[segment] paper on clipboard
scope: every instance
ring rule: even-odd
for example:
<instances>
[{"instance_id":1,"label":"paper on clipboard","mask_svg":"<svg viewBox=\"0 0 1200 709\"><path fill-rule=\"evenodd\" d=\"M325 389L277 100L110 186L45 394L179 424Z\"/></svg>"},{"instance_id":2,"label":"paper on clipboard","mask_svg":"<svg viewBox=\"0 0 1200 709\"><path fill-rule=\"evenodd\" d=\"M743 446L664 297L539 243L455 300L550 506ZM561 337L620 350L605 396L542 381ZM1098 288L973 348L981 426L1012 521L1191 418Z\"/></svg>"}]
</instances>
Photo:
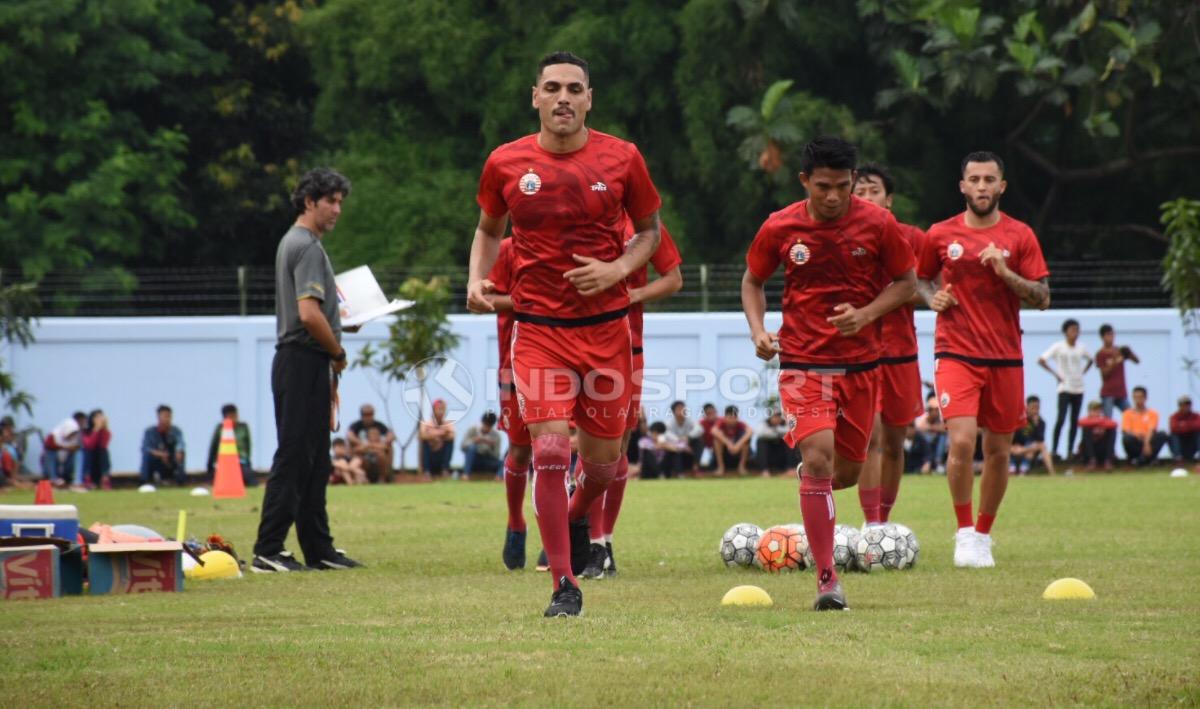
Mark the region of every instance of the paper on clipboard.
<instances>
[{"instance_id":1,"label":"paper on clipboard","mask_svg":"<svg viewBox=\"0 0 1200 709\"><path fill-rule=\"evenodd\" d=\"M414 301L396 299L389 302L368 266L364 265L350 270L335 276L339 309L342 325L348 327L353 327L412 306Z\"/></svg>"}]
</instances>

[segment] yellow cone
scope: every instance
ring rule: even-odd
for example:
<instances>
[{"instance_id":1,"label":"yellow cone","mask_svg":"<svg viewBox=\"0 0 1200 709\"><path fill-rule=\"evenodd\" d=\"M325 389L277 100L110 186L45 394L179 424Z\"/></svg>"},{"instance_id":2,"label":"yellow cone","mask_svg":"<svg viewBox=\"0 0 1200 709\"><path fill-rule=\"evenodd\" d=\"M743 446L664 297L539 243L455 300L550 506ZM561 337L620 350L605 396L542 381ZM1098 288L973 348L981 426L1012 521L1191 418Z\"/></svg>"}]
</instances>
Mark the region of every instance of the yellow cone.
<instances>
[{"instance_id":1,"label":"yellow cone","mask_svg":"<svg viewBox=\"0 0 1200 709\"><path fill-rule=\"evenodd\" d=\"M1097 596L1092 588L1084 581L1074 578L1065 578L1054 581L1046 588L1043 594L1043 599L1054 600L1093 599Z\"/></svg>"},{"instance_id":2,"label":"yellow cone","mask_svg":"<svg viewBox=\"0 0 1200 709\"><path fill-rule=\"evenodd\" d=\"M724 596L721 602L723 606L748 606L752 607L773 605L773 601L766 591L759 587L751 585L741 585L730 589Z\"/></svg>"}]
</instances>

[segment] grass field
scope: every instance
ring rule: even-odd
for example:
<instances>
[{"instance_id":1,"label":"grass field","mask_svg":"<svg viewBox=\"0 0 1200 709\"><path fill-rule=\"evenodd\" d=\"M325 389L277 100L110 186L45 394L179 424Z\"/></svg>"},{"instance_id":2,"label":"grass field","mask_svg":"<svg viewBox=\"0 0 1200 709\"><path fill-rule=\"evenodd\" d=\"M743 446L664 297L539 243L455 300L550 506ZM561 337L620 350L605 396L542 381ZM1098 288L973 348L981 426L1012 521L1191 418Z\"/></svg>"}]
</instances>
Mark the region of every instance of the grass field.
<instances>
[{"instance_id":1,"label":"grass field","mask_svg":"<svg viewBox=\"0 0 1200 709\"><path fill-rule=\"evenodd\" d=\"M330 511L337 543L371 568L357 571L298 574L188 583L185 593L0 604L0 706L125 705L289 705L316 706L441 704L702 705L1016 705L1200 703L1200 625L1199 478L1170 479L1164 474L1014 479L995 530L997 569L960 571L951 565L953 519L943 478L907 478L894 518L913 527L923 544L920 565L912 571L848 576L846 585L852 612L818 614L809 610L815 587L812 572L782 576L723 568L715 552L721 532L737 521L771 524L800 521L793 480L633 481L615 543L621 578L585 583L585 617L543 620L550 579L532 570L537 530L531 525L530 570L505 573L499 559L504 523L502 487L488 482L330 489ZM193 534L222 533L249 555L262 488L243 500L217 502L178 491L60 494L58 501L78 504L83 522L141 523L172 535L178 509L187 509ZM777 601L771 609L727 609L718 604L725 590L742 582L762 585ZM1095 601L1051 602L1039 598L1048 582L1068 575L1088 580L1099 596ZM861 524L855 491L838 493L839 521ZM8 504L32 501L30 493L0 496Z\"/></svg>"}]
</instances>

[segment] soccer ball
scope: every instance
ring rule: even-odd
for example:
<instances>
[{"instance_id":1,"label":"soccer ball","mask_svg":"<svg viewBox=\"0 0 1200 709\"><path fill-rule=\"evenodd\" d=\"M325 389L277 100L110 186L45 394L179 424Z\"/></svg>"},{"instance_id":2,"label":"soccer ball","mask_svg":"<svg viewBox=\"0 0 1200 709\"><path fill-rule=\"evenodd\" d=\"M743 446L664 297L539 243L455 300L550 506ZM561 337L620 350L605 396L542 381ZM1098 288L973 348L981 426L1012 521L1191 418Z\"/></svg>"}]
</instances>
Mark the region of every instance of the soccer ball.
<instances>
[{"instance_id":1,"label":"soccer ball","mask_svg":"<svg viewBox=\"0 0 1200 709\"><path fill-rule=\"evenodd\" d=\"M782 526L790 528L800 535L803 541L804 557L804 563L800 569L811 568L815 566L804 525L799 523L790 523Z\"/></svg>"},{"instance_id":2,"label":"soccer ball","mask_svg":"<svg viewBox=\"0 0 1200 709\"><path fill-rule=\"evenodd\" d=\"M904 525L896 523L888 523L887 527L894 527L897 533L903 535L906 540L906 563L900 568L911 568L915 566L919 555L920 547L919 542L915 534L911 529Z\"/></svg>"},{"instance_id":3,"label":"soccer ball","mask_svg":"<svg viewBox=\"0 0 1200 709\"><path fill-rule=\"evenodd\" d=\"M727 567L749 567L754 563L756 550L758 546L759 539L762 535L762 530L756 525L749 523L738 523L725 532L721 540L719 547L720 556Z\"/></svg>"},{"instance_id":4,"label":"soccer ball","mask_svg":"<svg viewBox=\"0 0 1200 709\"><path fill-rule=\"evenodd\" d=\"M869 572L881 569L902 569L907 563L907 538L893 524L882 526L870 526L862 532L857 545L857 561L859 569L865 572Z\"/></svg>"},{"instance_id":5,"label":"soccer ball","mask_svg":"<svg viewBox=\"0 0 1200 709\"><path fill-rule=\"evenodd\" d=\"M786 524L767 529L760 538L757 553L757 564L771 573L800 570L806 568L807 541L803 533Z\"/></svg>"},{"instance_id":6,"label":"soccer ball","mask_svg":"<svg viewBox=\"0 0 1200 709\"><path fill-rule=\"evenodd\" d=\"M857 552L858 544L861 533L857 528L846 525L836 525L834 531L834 549L833 554L835 567L840 571L851 571L857 569Z\"/></svg>"}]
</instances>

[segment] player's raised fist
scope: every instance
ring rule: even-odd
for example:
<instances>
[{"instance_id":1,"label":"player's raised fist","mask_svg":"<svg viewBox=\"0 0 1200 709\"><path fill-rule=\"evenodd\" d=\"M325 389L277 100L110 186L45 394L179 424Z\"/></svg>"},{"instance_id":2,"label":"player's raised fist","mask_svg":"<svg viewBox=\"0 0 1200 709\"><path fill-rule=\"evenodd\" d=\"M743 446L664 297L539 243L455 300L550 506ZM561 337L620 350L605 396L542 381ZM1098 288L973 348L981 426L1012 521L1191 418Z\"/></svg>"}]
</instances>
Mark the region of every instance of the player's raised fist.
<instances>
[{"instance_id":1,"label":"player's raised fist","mask_svg":"<svg viewBox=\"0 0 1200 709\"><path fill-rule=\"evenodd\" d=\"M781 351L778 334L765 331L763 331L752 337L756 352L756 356L764 360L770 360Z\"/></svg>"},{"instance_id":2,"label":"player's raised fist","mask_svg":"<svg viewBox=\"0 0 1200 709\"><path fill-rule=\"evenodd\" d=\"M573 260L582 265L564 273L564 277L584 296L591 296L599 294L611 287L626 276L615 262L608 262L592 257L573 254Z\"/></svg>"},{"instance_id":3,"label":"player's raised fist","mask_svg":"<svg viewBox=\"0 0 1200 709\"><path fill-rule=\"evenodd\" d=\"M940 313L945 311L951 307L958 305L957 299L951 292L952 284L946 284L943 288L937 291L933 296L930 302L930 308L935 312Z\"/></svg>"},{"instance_id":4,"label":"player's raised fist","mask_svg":"<svg viewBox=\"0 0 1200 709\"><path fill-rule=\"evenodd\" d=\"M863 311L848 303L842 303L834 307L836 315L828 317L827 321L834 325L842 335L851 336L855 335L864 327L871 322L871 318Z\"/></svg>"},{"instance_id":5,"label":"player's raised fist","mask_svg":"<svg viewBox=\"0 0 1200 709\"><path fill-rule=\"evenodd\" d=\"M487 296L495 292L495 286L493 282L485 278L477 281L468 282L467 295L467 308L470 312L477 313L485 313L494 311L494 307L491 301Z\"/></svg>"}]
</instances>

